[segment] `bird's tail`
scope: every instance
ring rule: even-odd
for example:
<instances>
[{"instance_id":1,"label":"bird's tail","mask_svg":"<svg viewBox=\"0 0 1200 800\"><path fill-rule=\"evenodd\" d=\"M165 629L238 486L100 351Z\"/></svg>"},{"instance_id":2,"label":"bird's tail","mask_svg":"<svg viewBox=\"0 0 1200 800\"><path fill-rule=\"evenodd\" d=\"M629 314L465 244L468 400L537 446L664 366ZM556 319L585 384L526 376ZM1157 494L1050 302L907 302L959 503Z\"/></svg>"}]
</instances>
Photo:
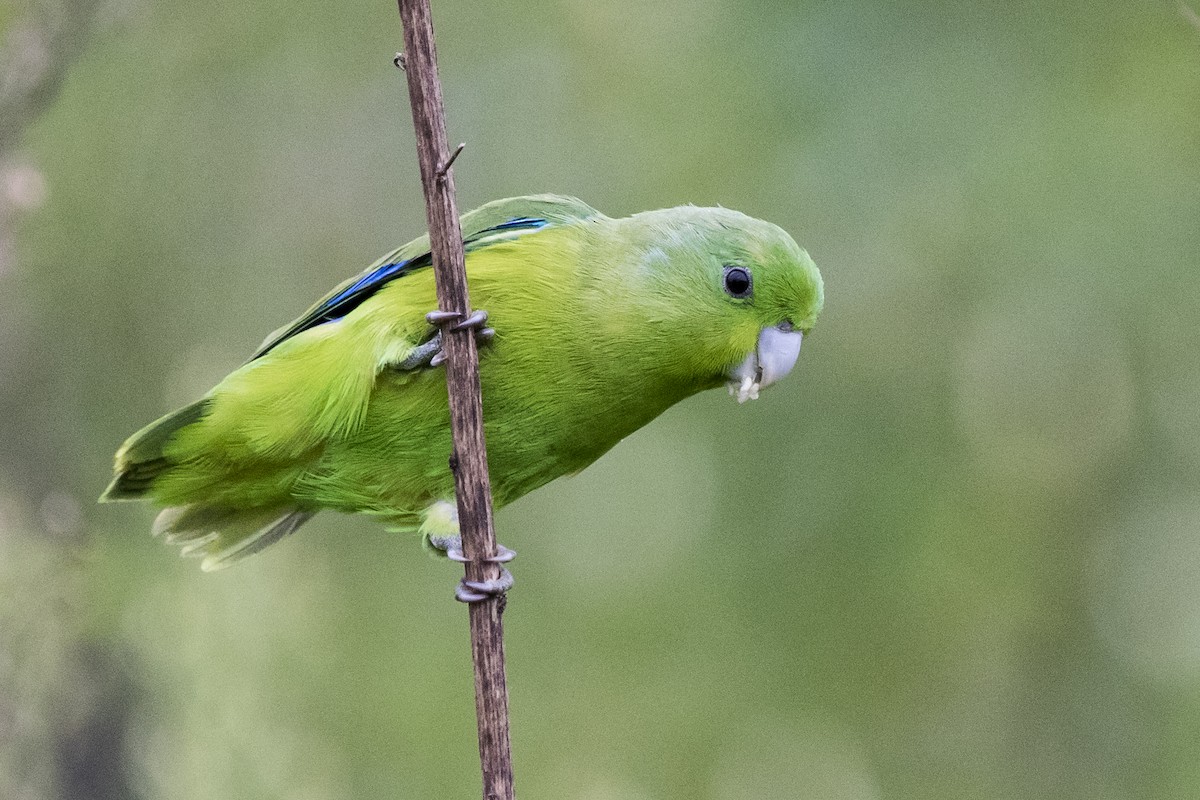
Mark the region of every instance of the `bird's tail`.
<instances>
[{"instance_id":1,"label":"bird's tail","mask_svg":"<svg viewBox=\"0 0 1200 800\"><path fill-rule=\"evenodd\" d=\"M202 570L215 570L256 552L295 531L315 513L287 503L236 507L218 502L205 502L201 495L193 501L164 508L155 520L153 532L169 543L181 545L183 555L203 556ZM115 457L114 478L100 498L101 502L147 499L155 499L155 481L173 468L182 466L166 455L167 446L176 432L200 420L207 411L208 400L200 400L163 417L134 434L122 445Z\"/></svg>"},{"instance_id":2,"label":"bird's tail","mask_svg":"<svg viewBox=\"0 0 1200 800\"><path fill-rule=\"evenodd\" d=\"M206 571L219 569L260 550L292 533L316 513L293 507L257 508L243 509L215 505L193 504L166 508L160 512L153 526L154 535L163 537L165 542L182 546L181 555L205 557L200 567Z\"/></svg>"},{"instance_id":3,"label":"bird's tail","mask_svg":"<svg viewBox=\"0 0 1200 800\"><path fill-rule=\"evenodd\" d=\"M164 455L164 449L173 434L185 427L198 421L206 412L208 400L202 399L161 418L129 437L116 454L113 479L99 499L103 502L146 499L155 480L174 464Z\"/></svg>"}]
</instances>

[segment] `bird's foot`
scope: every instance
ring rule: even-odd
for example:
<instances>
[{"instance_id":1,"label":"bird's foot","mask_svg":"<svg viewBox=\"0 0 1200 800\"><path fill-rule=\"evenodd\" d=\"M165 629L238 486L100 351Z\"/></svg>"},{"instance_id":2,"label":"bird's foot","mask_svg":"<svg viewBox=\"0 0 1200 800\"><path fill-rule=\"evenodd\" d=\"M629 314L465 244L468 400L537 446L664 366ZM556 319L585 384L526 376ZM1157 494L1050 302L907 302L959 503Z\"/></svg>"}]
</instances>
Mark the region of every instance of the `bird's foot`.
<instances>
[{"instance_id":1,"label":"bird's foot","mask_svg":"<svg viewBox=\"0 0 1200 800\"><path fill-rule=\"evenodd\" d=\"M464 603L474 603L484 601L493 597L503 596L514 585L514 578L508 569L501 567L499 578L482 581L470 581L465 578L461 580L455 591L455 599Z\"/></svg>"},{"instance_id":2,"label":"bird's foot","mask_svg":"<svg viewBox=\"0 0 1200 800\"><path fill-rule=\"evenodd\" d=\"M460 312L436 310L426 314L426 320L432 325L439 327L449 324L450 331L470 329L475 331L476 343L480 346L490 343L496 332L494 328L486 327L488 312L481 310L474 311L465 317ZM440 348L440 331L438 337L439 346L437 352L429 359L429 365L435 367L443 363L447 357L444 350Z\"/></svg>"},{"instance_id":3,"label":"bird's foot","mask_svg":"<svg viewBox=\"0 0 1200 800\"><path fill-rule=\"evenodd\" d=\"M483 581L471 581L463 578L456 589L455 597L458 601L466 603L480 602L496 596L504 595L514 585L514 578L508 569L501 567L499 578ZM460 535L452 536L430 536L426 539L431 547L443 553L448 559L462 563L472 561L464 554ZM489 563L503 564L515 559L516 553L507 547L497 544L497 552L494 556L482 560Z\"/></svg>"},{"instance_id":4,"label":"bird's foot","mask_svg":"<svg viewBox=\"0 0 1200 800\"><path fill-rule=\"evenodd\" d=\"M488 316L487 311L476 311L460 322L456 322L462 315L457 312L432 311L425 316L430 324L439 327L447 323L454 322L450 330L474 329L477 346L481 348L491 342L497 332L492 328L484 326ZM431 339L412 349L403 360L395 364L393 368L400 371L409 371L440 366L448 359L443 346L443 331L439 329Z\"/></svg>"}]
</instances>

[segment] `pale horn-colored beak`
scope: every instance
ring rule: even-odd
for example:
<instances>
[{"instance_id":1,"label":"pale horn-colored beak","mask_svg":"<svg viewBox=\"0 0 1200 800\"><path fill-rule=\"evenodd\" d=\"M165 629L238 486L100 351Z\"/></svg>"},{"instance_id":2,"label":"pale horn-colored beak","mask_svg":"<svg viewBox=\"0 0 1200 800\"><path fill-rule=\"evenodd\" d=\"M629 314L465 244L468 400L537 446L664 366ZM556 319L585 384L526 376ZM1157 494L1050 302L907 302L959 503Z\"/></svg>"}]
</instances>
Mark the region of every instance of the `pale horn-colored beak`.
<instances>
[{"instance_id":1,"label":"pale horn-colored beak","mask_svg":"<svg viewBox=\"0 0 1200 800\"><path fill-rule=\"evenodd\" d=\"M776 326L763 329L759 335L756 348L739 364L728 372L730 380L727 385L731 394L741 403L757 398L760 390L777 382L787 375L795 365L800 352L803 336L801 331Z\"/></svg>"}]
</instances>

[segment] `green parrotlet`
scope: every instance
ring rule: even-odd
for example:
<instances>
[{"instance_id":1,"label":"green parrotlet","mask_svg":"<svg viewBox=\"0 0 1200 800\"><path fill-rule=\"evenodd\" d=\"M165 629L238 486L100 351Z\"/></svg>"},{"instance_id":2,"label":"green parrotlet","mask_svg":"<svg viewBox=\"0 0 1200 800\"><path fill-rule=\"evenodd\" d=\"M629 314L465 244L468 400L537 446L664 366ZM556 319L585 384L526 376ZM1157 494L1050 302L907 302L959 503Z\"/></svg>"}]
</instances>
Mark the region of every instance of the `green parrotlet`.
<instances>
[{"instance_id":1,"label":"green parrotlet","mask_svg":"<svg viewBox=\"0 0 1200 800\"><path fill-rule=\"evenodd\" d=\"M461 217L471 302L488 312L464 320L478 335L487 450L495 506L502 506L562 475L580 471L628 435L689 395L724 385L742 403L789 373L823 305L823 280L808 254L780 227L728 209L684 206L613 219L573 198L544 195L497 200ZM285 537L322 509L374 515L392 528L419 531L428 545L457 554L453 477L448 464L451 436L437 314L429 241L426 235L389 253L361 274L342 283L295 321L271 334L253 356L199 400L154 422L129 438L115 454L115 476L101 500L150 500L163 507L153 531L202 559L203 570L220 568Z\"/></svg>"}]
</instances>

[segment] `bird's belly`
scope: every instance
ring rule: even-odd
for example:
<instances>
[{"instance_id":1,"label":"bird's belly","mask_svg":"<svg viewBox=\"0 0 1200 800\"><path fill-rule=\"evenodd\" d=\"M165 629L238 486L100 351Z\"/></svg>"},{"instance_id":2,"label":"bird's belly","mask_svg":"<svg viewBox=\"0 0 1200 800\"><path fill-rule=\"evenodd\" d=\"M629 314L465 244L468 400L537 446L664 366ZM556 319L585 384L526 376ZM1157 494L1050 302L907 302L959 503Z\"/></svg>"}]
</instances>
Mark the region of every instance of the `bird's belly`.
<instances>
[{"instance_id":1,"label":"bird's belly","mask_svg":"<svg viewBox=\"0 0 1200 800\"><path fill-rule=\"evenodd\" d=\"M604 454L624 438L649 422L682 397L684 393L631 397L618 386L607 386L603 392L576 389L563 392L552 386L521 393L503 391L499 385L490 394L485 381L484 412L490 471L497 505L506 504L560 476L579 472Z\"/></svg>"},{"instance_id":2,"label":"bird's belly","mask_svg":"<svg viewBox=\"0 0 1200 800\"><path fill-rule=\"evenodd\" d=\"M600 383L547 379L545 372L528 370L528 362L510 363L489 353L481 367L485 429L490 475L496 506L502 506L562 475L580 471L674 403L693 392L681 387L668 392L611 381ZM314 501L346 511L367 511L396 517L419 513L430 501L453 496L453 477L448 464L452 444L444 372L437 370L410 376L380 376L363 427L346 440L328 448L312 481Z\"/></svg>"}]
</instances>

